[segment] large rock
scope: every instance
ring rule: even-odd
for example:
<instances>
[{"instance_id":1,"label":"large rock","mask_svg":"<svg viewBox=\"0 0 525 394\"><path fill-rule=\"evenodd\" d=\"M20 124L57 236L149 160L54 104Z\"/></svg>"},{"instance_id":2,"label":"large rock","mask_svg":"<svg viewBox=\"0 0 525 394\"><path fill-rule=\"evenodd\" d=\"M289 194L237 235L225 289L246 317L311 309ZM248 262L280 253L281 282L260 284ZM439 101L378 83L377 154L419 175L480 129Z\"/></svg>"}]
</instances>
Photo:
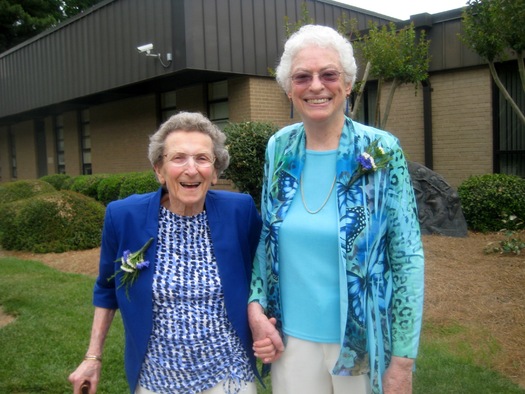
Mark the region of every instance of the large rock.
<instances>
[{"instance_id":1,"label":"large rock","mask_svg":"<svg viewBox=\"0 0 525 394\"><path fill-rule=\"evenodd\" d=\"M422 234L436 234L455 237L465 237L468 235L467 224L462 211L458 193L439 174L420 164L415 162L408 162L408 167L412 180L417 202L420 226Z\"/></svg>"}]
</instances>

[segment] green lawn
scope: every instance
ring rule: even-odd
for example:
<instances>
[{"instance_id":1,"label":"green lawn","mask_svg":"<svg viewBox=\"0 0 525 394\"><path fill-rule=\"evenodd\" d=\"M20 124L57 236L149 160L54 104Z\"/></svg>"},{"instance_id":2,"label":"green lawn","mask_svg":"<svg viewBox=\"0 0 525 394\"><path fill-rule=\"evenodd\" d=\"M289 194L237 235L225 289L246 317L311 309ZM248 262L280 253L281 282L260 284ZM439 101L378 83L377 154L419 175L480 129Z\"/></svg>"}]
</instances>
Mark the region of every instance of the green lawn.
<instances>
[{"instance_id":1,"label":"green lawn","mask_svg":"<svg viewBox=\"0 0 525 394\"><path fill-rule=\"evenodd\" d=\"M89 339L92 315L91 294L94 278L86 276L64 273L52 269L38 262L3 257L0 261L0 302L5 312L16 316L16 321L0 329L0 393L15 394L47 393L52 394L71 393L71 387L67 379L70 372L75 369L85 353ZM424 335L415 375L414 394L493 394L497 393L514 394L525 394L525 390L520 388L504 377L488 369L477 366L467 357L458 357L456 351L434 334L431 340L426 340ZM109 334L104 354L103 376L99 390L101 394L122 394L128 391L123 368L123 330L120 318L116 318ZM259 394L271 394L271 389L259 390ZM444 331L443 336L449 335Z\"/></svg>"}]
</instances>

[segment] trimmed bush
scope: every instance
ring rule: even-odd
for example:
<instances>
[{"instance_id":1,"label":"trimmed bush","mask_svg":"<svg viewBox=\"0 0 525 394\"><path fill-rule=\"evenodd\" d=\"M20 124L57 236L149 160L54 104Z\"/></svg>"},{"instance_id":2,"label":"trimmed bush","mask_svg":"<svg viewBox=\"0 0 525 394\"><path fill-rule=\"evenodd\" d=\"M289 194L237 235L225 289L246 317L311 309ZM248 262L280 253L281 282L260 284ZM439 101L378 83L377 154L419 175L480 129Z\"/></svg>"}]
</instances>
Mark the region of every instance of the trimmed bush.
<instances>
[{"instance_id":1,"label":"trimmed bush","mask_svg":"<svg viewBox=\"0 0 525 394\"><path fill-rule=\"evenodd\" d=\"M37 195L57 191L50 183L39 180L21 180L19 181L10 182L0 185L0 204L8 203L32 197Z\"/></svg>"},{"instance_id":2,"label":"trimmed bush","mask_svg":"<svg viewBox=\"0 0 525 394\"><path fill-rule=\"evenodd\" d=\"M153 170L147 170L149 171L139 172L127 174L122 183L120 188L120 192L118 198L121 199L133 194L139 194L157 191L160 185Z\"/></svg>"},{"instance_id":3,"label":"trimmed bush","mask_svg":"<svg viewBox=\"0 0 525 394\"><path fill-rule=\"evenodd\" d=\"M97 191L99 183L109 175L106 174L102 174L98 175L81 175L74 177L71 185L68 189L82 194L92 198L97 199L98 195L98 191Z\"/></svg>"},{"instance_id":4,"label":"trimmed bush","mask_svg":"<svg viewBox=\"0 0 525 394\"><path fill-rule=\"evenodd\" d=\"M0 236L0 243L4 249L30 251L37 253L62 252L73 250L83 250L100 246L102 229L105 210L104 206L91 198L72 191L55 191L55 192L38 195L33 197L3 205L0 210L0 226L3 230Z\"/></svg>"},{"instance_id":5,"label":"trimmed bush","mask_svg":"<svg viewBox=\"0 0 525 394\"><path fill-rule=\"evenodd\" d=\"M64 190L62 189L68 190L70 186L71 179L72 179L70 175L64 174L50 174L52 175L47 175L40 178L39 179L39 180L47 182L51 184L57 190Z\"/></svg>"},{"instance_id":6,"label":"trimmed bush","mask_svg":"<svg viewBox=\"0 0 525 394\"><path fill-rule=\"evenodd\" d=\"M112 201L119 199L120 189L122 184L126 178L130 174L113 174L115 175L110 175L106 178L101 180L98 185L97 192L97 200L105 205Z\"/></svg>"},{"instance_id":7,"label":"trimmed bush","mask_svg":"<svg viewBox=\"0 0 525 394\"><path fill-rule=\"evenodd\" d=\"M233 182L240 191L251 195L254 199L257 205L260 206L260 202L262 190L263 172L266 146L269 139L279 128L271 123L257 122L245 122L243 123L231 123L226 126L224 131L227 136L227 142L228 148L231 158L229 167L225 172L225 176Z\"/></svg>"},{"instance_id":8,"label":"trimmed bush","mask_svg":"<svg viewBox=\"0 0 525 394\"><path fill-rule=\"evenodd\" d=\"M525 180L517 176L501 174L486 174L488 175L474 176L469 178L459 186L458 190L464 215L469 228L474 231L489 232L503 230L517 230L525 228Z\"/></svg>"}]
</instances>

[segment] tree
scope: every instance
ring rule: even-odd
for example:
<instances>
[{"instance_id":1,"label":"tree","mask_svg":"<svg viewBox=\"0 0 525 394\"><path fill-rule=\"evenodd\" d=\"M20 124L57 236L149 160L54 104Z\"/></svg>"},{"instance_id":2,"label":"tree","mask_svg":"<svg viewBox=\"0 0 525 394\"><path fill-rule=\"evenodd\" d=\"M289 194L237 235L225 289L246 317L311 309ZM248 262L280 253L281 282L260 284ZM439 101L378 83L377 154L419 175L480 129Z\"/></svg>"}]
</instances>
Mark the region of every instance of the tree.
<instances>
[{"instance_id":1,"label":"tree","mask_svg":"<svg viewBox=\"0 0 525 394\"><path fill-rule=\"evenodd\" d=\"M373 125L383 129L386 125L396 89L402 84L412 83L417 84L427 79L430 59L428 52L429 42L426 38L425 31L421 31L418 38L413 23L398 30L393 22L379 28L376 24L372 24L368 33L361 38L357 32L358 38L353 45L367 63L364 77L360 84L357 102L362 94L369 73L378 79L378 92L376 104L376 117ZM381 97L382 87L385 82L392 82L385 106L385 111L381 119ZM357 107L355 103L352 109L352 116L356 116Z\"/></svg>"},{"instance_id":2,"label":"tree","mask_svg":"<svg viewBox=\"0 0 525 394\"><path fill-rule=\"evenodd\" d=\"M525 123L525 115L502 83L495 68L495 62L505 60L508 56L509 49L515 54L517 59L520 78L522 83L522 88L525 92L525 66L524 62L525 50L525 0L469 0L463 14L463 21L464 33L460 36L463 42L488 62L491 75L498 88L522 122Z\"/></svg>"},{"instance_id":3,"label":"tree","mask_svg":"<svg viewBox=\"0 0 525 394\"><path fill-rule=\"evenodd\" d=\"M101 1L102 0L0 0L0 53L25 41L30 38L68 18L75 15L84 10Z\"/></svg>"}]
</instances>

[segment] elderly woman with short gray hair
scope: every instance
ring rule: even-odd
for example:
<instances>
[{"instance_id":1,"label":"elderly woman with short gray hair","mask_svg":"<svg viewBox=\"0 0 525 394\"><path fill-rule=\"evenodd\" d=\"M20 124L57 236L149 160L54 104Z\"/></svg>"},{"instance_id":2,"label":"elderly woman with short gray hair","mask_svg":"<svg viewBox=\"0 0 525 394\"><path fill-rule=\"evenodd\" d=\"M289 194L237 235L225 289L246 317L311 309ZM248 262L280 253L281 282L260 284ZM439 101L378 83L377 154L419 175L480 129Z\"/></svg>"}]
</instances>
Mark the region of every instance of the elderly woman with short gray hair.
<instances>
[{"instance_id":1,"label":"elderly woman with short gray hair","mask_svg":"<svg viewBox=\"0 0 525 394\"><path fill-rule=\"evenodd\" d=\"M255 378L257 374L252 347L252 339L247 319L247 303L252 263L261 229L261 220L252 198L247 194L209 190L229 163L224 134L204 116L198 113L182 112L171 117L151 136L148 156L161 186L157 192L131 196L108 204L103 231L99 275L96 281L93 299L95 310L90 342L84 360L69 378L73 385L75 394L96 392L99 383L104 342L116 310L120 310L125 329L125 368L131 394L205 393L209 394L256 393Z\"/></svg>"}]
</instances>

